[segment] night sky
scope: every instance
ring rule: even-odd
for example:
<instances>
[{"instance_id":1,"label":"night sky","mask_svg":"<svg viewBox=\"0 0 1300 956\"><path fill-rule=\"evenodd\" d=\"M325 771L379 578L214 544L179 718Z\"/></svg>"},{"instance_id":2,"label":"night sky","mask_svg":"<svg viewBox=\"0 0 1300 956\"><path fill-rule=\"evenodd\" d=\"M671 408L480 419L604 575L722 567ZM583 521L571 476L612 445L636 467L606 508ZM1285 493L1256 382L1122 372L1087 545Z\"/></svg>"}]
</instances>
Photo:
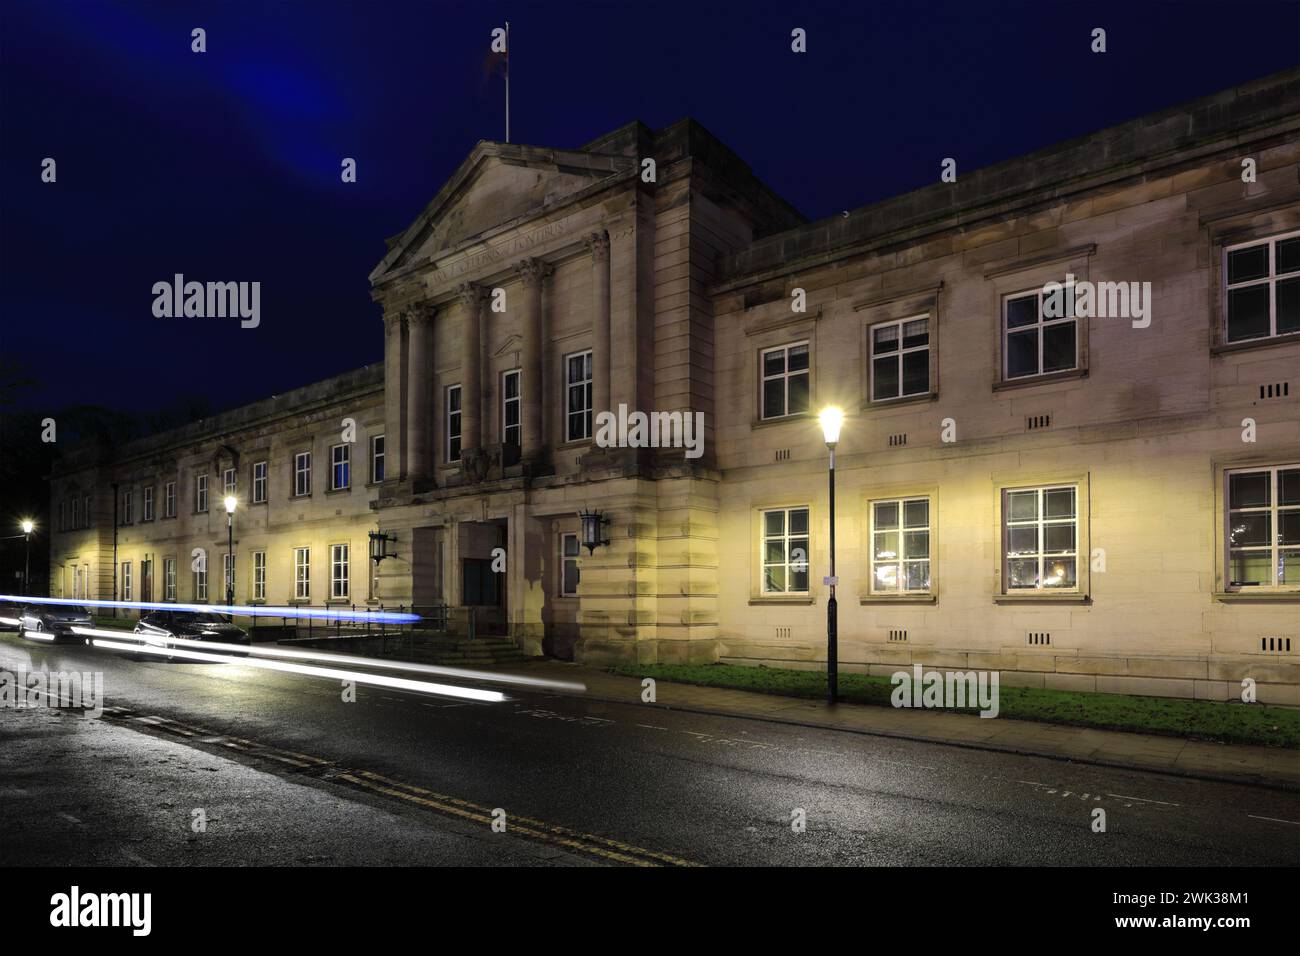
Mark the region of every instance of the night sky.
<instances>
[{"instance_id":1,"label":"night sky","mask_svg":"<svg viewBox=\"0 0 1300 956\"><path fill-rule=\"evenodd\" d=\"M828 215L934 182L943 156L957 157L959 173L1295 65L1300 59L1300 6L1296 2L1138 3L746 3L398 2L290 2L130 3L5 0L0 18L0 358L21 360L38 383L19 397L34 412L87 402L138 413L196 395L223 409L378 360L383 356L379 308L370 301L367 275L384 253L383 239L409 225L479 139L502 139L502 84L482 67L493 27L511 21L512 140L570 148L637 118L656 128L692 115L745 159L759 176L811 218ZM262 282L261 327L245 331L235 319L155 319L151 287L178 272L197 280ZM1090 53L1090 30L1099 25L1109 33L1107 54ZM340 182L341 158L357 159L359 183ZM793 27L808 31L808 54L789 52ZM58 160L58 184L39 181L44 157ZM192 54L190 30L205 27L209 52Z\"/></svg>"}]
</instances>

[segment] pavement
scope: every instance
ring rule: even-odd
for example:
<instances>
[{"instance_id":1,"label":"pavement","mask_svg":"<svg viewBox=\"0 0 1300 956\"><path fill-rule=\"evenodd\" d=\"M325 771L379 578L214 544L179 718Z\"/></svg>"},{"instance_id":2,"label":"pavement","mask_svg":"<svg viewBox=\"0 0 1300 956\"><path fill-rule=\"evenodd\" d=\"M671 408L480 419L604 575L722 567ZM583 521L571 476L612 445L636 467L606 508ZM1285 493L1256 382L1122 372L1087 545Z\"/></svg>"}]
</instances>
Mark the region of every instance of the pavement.
<instances>
[{"instance_id":1,"label":"pavement","mask_svg":"<svg viewBox=\"0 0 1300 956\"><path fill-rule=\"evenodd\" d=\"M655 706L697 713L734 716L826 729L1033 756L1056 758L1095 765L1142 769L1194 778L1300 790L1300 750L1191 740L1172 737L911 709L898 709L785 697L748 691L657 681ZM642 692L641 679L555 661L539 661L509 668L510 673L582 681L588 687L587 697L622 703L640 703Z\"/></svg>"}]
</instances>

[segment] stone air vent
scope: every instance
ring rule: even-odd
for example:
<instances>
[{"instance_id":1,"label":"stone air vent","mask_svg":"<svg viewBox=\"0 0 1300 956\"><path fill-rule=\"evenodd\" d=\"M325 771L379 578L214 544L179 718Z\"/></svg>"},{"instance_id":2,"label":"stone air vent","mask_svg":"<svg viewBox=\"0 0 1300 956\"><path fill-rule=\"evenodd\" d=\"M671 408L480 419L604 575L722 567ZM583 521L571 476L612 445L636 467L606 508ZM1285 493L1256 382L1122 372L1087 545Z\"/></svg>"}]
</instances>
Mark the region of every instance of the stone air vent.
<instances>
[{"instance_id":1,"label":"stone air vent","mask_svg":"<svg viewBox=\"0 0 1300 956\"><path fill-rule=\"evenodd\" d=\"M1050 632L1027 632L1027 644L1033 646L1050 646L1051 642L1051 636Z\"/></svg>"},{"instance_id":2,"label":"stone air vent","mask_svg":"<svg viewBox=\"0 0 1300 956\"><path fill-rule=\"evenodd\" d=\"M775 628L777 640L791 640L791 627L781 627L779 626Z\"/></svg>"},{"instance_id":3,"label":"stone air vent","mask_svg":"<svg viewBox=\"0 0 1300 956\"><path fill-rule=\"evenodd\" d=\"M774 460L778 462L786 461L790 460L790 456L791 454L790 449L779 449L775 451Z\"/></svg>"},{"instance_id":4,"label":"stone air vent","mask_svg":"<svg viewBox=\"0 0 1300 956\"><path fill-rule=\"evenodd\" d=\"M1262 384L1259 387L1259 400L1267 400L1289 397L1289 382L1285 382Z\"/></svg>"},{"instance_id":5,"label":"stone air vent","mask_svg":"<svg viewBox=\"0 0 1300 956\"><path fill-rule=\"evenodd\" d=\"M1051 423L1051 416L1047 414L1040 415L1028 416L1026 419L1026 426L1027 430L1036 430L1050 427Z\"/></svg>"},{"instance_id":6,"label":"stone air vent","mask_svg":"<svg viewBox=\"0 0 1300 956\"><path fill-rule=\"evenodd\" d=\"M1274 636L1261 637L1260 653L1283 654L1288 654L1292 652L1292 637Z\"/></svg>"},{"instance_id":7,"label":"stone air vent","mask_svg":"<svg viewBox=\"0 0 1300 956\"><path fill-rule=\"evenodd\" d=\"M907 442L907 435L905 433L889 436L889 446L896 447L905 446Z\"/></svg>"},{"instance_id":8,"label":"stone air vent","mask_svg":"<svg viewBox=\"0 0 1300 956\"><path fill-rule=\"evenodd\" d=\"M888 632L888 641L894 643L906 642L908 639L908 633L906 629L890 629Z\"/></svg>"}]
</instances>

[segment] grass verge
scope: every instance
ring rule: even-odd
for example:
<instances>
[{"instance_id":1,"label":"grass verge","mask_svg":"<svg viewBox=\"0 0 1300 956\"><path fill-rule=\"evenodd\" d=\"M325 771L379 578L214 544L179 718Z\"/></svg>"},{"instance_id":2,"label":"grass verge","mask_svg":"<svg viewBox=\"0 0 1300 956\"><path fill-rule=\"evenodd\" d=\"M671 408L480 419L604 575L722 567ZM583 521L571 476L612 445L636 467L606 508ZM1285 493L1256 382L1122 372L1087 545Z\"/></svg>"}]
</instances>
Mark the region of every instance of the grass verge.
<instances>
[{"instance_id":1,"label":"grass verge","mask_svg":"<svg viewBox=\"0 0 1300 956\"><path fill-rule=\"evenodd\" d=\"M1300 748L1300 710L1275 706L1051 690L1002 686L999 690L1000 717L1073 726L1144 733L1227 743ZM802 698L825 698L825 672L720 664L704 665L650 665L613 667L611 672L628 676ZM894 687L888 677L840 673L839 692L844 702L875 706L891 706L890 697Z\"/></svg>"}]
</instances>

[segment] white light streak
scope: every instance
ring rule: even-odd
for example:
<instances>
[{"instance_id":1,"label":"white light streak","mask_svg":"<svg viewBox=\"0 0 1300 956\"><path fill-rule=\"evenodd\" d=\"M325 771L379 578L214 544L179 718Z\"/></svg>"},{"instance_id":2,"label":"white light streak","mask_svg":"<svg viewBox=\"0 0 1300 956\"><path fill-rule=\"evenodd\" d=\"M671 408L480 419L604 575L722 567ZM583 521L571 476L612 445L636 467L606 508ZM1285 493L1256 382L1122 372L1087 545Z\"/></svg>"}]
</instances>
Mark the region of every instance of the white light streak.
<instances>
[{"instance_id":1,"label":"white light streak","mask_svg":"<svg viewBox=\"0 0 1300 956\"><path fill-rule=\"evenodd\" d=\"M122 643L117 640L92 639L93 646L111 649L218 663L240 664L251 667L399 689L450 697L497 703L505 701L505 696L499 692L475 689L395 677L278 661L202 653L176 648L162 648L144 643Z\"/></svg>"},{"instance_id":2,"label":"white light streak","mask_svg":"<svg viewBox=\"0 0 1300 956\"><path fill-rule=\"evenodd\" d=\"M538 689L578 693L586 693L586 684L486 671L378 659L266 646L234 644L178 638L79 626L71 628L77 635L151 643L155 640L174 645L260 656L350 665L364 667L405 671L469 680L510 684Z\"/></svg>"}]
</instances>

